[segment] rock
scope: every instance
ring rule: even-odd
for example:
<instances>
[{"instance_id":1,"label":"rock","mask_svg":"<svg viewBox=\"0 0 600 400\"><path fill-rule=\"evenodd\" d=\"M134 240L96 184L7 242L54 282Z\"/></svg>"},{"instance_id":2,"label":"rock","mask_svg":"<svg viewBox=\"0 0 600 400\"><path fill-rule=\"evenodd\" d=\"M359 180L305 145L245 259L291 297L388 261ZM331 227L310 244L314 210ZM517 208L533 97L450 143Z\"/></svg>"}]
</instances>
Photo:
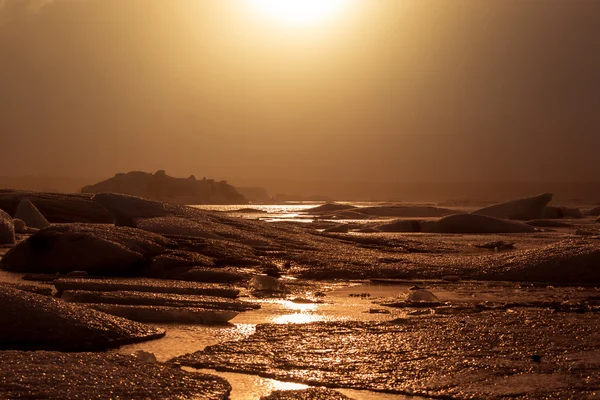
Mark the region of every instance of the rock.
<instances>
[{"instance_id":1,"label":"rock","mask_svg":"<svg viewBox=\"0 0 600 400\"><path fill-rule=\"evenodd\" d=\"M3 268L14 271L44 273L67 273L73 271L85 271L91 274L103 276L135 275L140 273L152 256L163 252L172 242L162 236L131 228L97 224L55 224L34 234L9 251L2 259Z\"/></svg>"},{"instance_id":2,"label":"rock","mask_svg":"<svg viewBox=\"0 0 600 400\"><path fill-rule=\"evenodd\" d=\"M341 225L337 225L324 230L323 232L326 233L348 233L349 231L349 225L347 224L339 224Z\"/></svg>"},{"instance_id":3,"label":"rock","mask_svg":"<svg viewBox=\"0 0 600 400\"><path fill-rule=\"evenodd\" d=\"M137 350L133 355L139 360L144 362L151 363L156 363L158 362L156 357L153 353L142 350Z\"/></svg>"},{"instance_id":4,"label":"rock","mask_svg":"<svg viewBox=\"0 0 600 400\"><path fill-rule=\"evenodd\" d=\"M261 397L261 400L351 400L350 398L334 390L325 388L307 388L309 389L297 390L283 390L273 391L270 395Z\"/></svg>"},{"instance_id":5,"label":"rock","mask_svg":"<svg viewBox=\"0 0 600 400\"><path fill-rule=\"evenodd\" d=\"M67 277L85 277L89 275L86 271L71 271L66 274Z\"/></svg>"},{"instance_id":6,"label":"rock","mask_svg":"<svg viewBox=\"0 0 600 400\"><path fill-rule=\"evenodd\" d=\"M584 217L582 212L577 208L562 206L546 206L542 215L542 218L547 219L556 219L569 218L580 219Z\"/></svg>"},{"instance_id":7,"label":"rock","mask_svg":"<svg viewBox=\"0 0 600 400\"><path fill-rule=\"evenodd\" d=\"M563 218L582 219L584 216L580 209L579 208L562 206L560 208L562 212Z\"/></svg>"},{"instance_id":8,"label":"rock","mask_svg":"<svg viewBox=\"0 0 600 400\"><path fill-rule=\"evenodd\" d=\"M526 224L536 227L562 228L563 227L567 228L568 227L573 227L573 225L565 222L553 220L551 219L541 219L537 220L534 220L526 222Z\"/></svg>"},{"instance_id":9,"label":"rock","mask_svg":"<svg viewBox=\"0 0 600 400\"><path fill-rule=\"evenodd\" d=\"M185 295L212 296L218 297L237 298L240 291L230 286L202 283L138 278L134 279L115 278L113 279L84 279L66 278L56 280L54 283L59 294L68 290L74 290L97 291L101 292L124 291L144 292L153 293L165 293Z\"/></svg>"},{"instance_id":10,"label":"rock","mask_svg":"<svg viewBox=\"0 0 600 400\"><path fill-rule=\"evenodd\" d=\"M61 298L66 302L85 303L130 305L142 305L176 307L184 307L229 310L241 312L260 308L258 304L225 298L212 296L198 295L188 295L164 293L156 293L133 291L112 291L104 292L100 291L78 290L66 290L61 292Z\"/></svg>"},{"instance_id":11,"label":"rock","mask_svg":"<svg viewBox=\"0 0 600 400\"><path fill-rule=\"evenodd\" d=\"M598 229L590 228L580 228L575 230L575 235L584 236L595 236L600 234L600 232Z\"/></svg>"},{"instance_id":12,"label":"rock","mask_svg":"<svg viewBox=\"0 0 600 400\"><path fill-rule=\"evenodd\" d=\"M46 193L12 190L0 190L0 209L4 210L11 215L15 215L18 206L22 200L27 199L32 202L44 217L51 223L101 223L108 224L114 222L111 214L105 209L99 205L92 202L89 195Z\"/></svg>"},{"instance_id":13,"label":"rock","mask_svg":"<svg viewBox=\"0 0 600 400\"><path fill-rule=\"evenodd\" d=\"M16 239L15 238L15 228L13 220L7 213L0 209L0 244L14 244Z\"/></svg>"},{"instance_id":14,"label":"rock","mask_svg":"<svg viewBox=\"0 0 600 400\"><path fill-rule=\"evenodd\" d=\"M440 278L444 281L451 282L457 282L461 280L461 277L457 275L447 275Z\"/></svg>"},{"instance_id":15,"label":"rock","mask_svg":"<svg viewBox=\"0 0 600 400\"><path fill-rule=\"evenodd\" d=\"M208 231L206 225L188 219L173 217L159 217L155 218L145 219L137 222L136 227L139 229L164 235L174 235L216 239L222 239L222 238Z\"/></svg>"},{"instance_id":16,"label":"rock","mask_svg":"<svg viewBox=\"0 0 600 400\"><path fill-rule=\"evenodd\" d=\"M89 306L102 312L135 321L150 323L169 323L192 324L215 324L226 323L237 316L239 312L231 310L225 310L181 307L130 305L104 304L94 304Z\"/></svg>"},{"instance_id":17,"label":"rock","mask_svg":"<svg viewBox=\"0 0 600 400\"><path fill-rule=\"evenodd\" d=\"M583 283L600 282L600 268L596 268L600 263L600 244L576 240L565 240L560 242L537 248L485 256L472 261L476 270L471 279L518 281L540 282Z\"/></svg>"},{"instance_id":18,"label":"rock","mask_svg":"<svg viewBox=\"0 0 600 400\"><path fill-rule=\"evenodd\" d=\"M426 290L420 289L419 290L415 290L410 293L407 299L410 302L421 302L434 303L438 303L440 302L438 298L432 293Z\"/></svg>"},{"instance_id":19,"label":"rock","mask_svg":"<svg viewBox=\"0 0 600 400\"><path fill-rule=\"evenodd\" d=\"M26 223L22 220L17 218L14 218L13 221L14 225L15 233L22 234L28 233L27 227Z\"/></svg>"},{"instance_id":20,"label":"rock","mask_svg":"<svg viewBox=\"0 0 600 400\"><path fill-rule=\"evenodd\" d=\"M176 178L167 175L164 170L159 170L154 174L137 171L118 174L111 178L93 185L87 186L82 189L82 193L120 193L180 204L245 204L249 201L234 188L225 181L218 182L211 179L198 180L194 178Z\"/></svg>"},{"instance_id":21,"label":"rock","mask_svg":"<svg viewBox=\"0 0 600 400\"><path fill-rule=\"evenodd\" d=\"M600 216L600 206L598 206L588 211L588 215L593 216Z\"/></svg>"},{"instance_id":22,"label":"rock","mask_svg":"<svg viewBox=\"0 0 600 400\"><path fill-rule=\"evenodd\" d=\"M356 211L357 212L371 216L380 217L389 217L412 218L423 217L421 218L430 217L441 217L457 213L455 210L430 206L379 206L377 207L367 207L357 208Z\"/></svg>"},{"instance_id":23,"label":"rock","mask_svg":"<svg viewBox=\"0 0 600 400\"><path fill-rule=\"evenodd\" d=\"M14 217L23 220L27 226L34 228L41 229L48 227L49 223L46 219L29 199L23 199L19 204L15 213Z\"/></svg>"},{"instance_id":24,"label":"rock","mask_svg":"<svg viewBox=\"0 0 600 400\"><path fill-rule=\"evenodd\" d=\"M139 342L164 336L164 331L122 319L109 316L82 306L70 304L50 297L34 294L4 286L0 293L0 320L3 327L0 331L0 349L78 351L101 350L117 347L124 344Z\"/></svg>"},{"instance_id":25,"label":"rock","mask_svg":"<svg viewBox=\"0 0 600 400\"><path fill-rule=\"evenodd\" d=\"M122 226L136 227L139 220L144 219L160 217L177 216L183 217L184 211L181 207L138 197L128 195L109 193L99 193L92 196L92 201L105 208L114 216L115 224Z\"/></svg>"},{"instance_id":26,"label":"rock","mask_svg":"<svg viewBox=\"0 0 600 400\"><path fill-rule=\"evenodd\" d=\"M2 287L7 286L19 290L40 295L46 296L50 296L54 293L51 287L46 287L42 286L25 284L17 283L16 284L10 283L0 283L0 290L2 290Z\"/></svg>"},{"instance_id":27,"label":"rock","mask_svg":"<svg viewBox=\"0 0 600 400\"><path fill-rule=\"evenodd\" d=\"M446 233L462 233L466 234L489 233L526 233L537 232L534 227L518 222L512 221L476 214L457 214L441 218L441 219L430 225L422 225L423 232Z\"/></svg>"},{"instance_id":28,"label":"rock","mask_svg":"<svg viewBox=\"0 0 600 400\"><path fill-rule=\"evenodd\" d=\"M395 232L399 233L406 232L421 232L422 229L420 221L414 220L398 220L393 222L381 225L377 227L377 230L383 232Z\"/></svg>"},{"instance_id":29,"label":"rock","mask_svg":"<svg viewBox=\"0 0 600 400\"><path fill-rule=\"evenodd\" d=\"M152 362L146 357L142 360L138 357L113 353L67 353L38 351L34 352L4 351L0 353L0 363L3 367L0 371L0 399L130 399L143 400L184 399L222 400L227 399L232 386L224 379L216 376L193 372L188 372L164 364Z\"/></svg>"},{"instance_id":30,"label":"rock","mask_svg":"<svg viewBox=\"0 0 600 400\"><path fill-rule=\"evenodd\" d=\"M505 219L530 220L542 218L544 209L552 199L552 194L542 194L542 195L520 199L498 204L488 207L483 208L473 212L473 214Z\"/></svg>"},{"instance_id":31,"label":"rock","mask_svg":"<svg viewBox=\"0 0 600 400\"><path fill-rule=\"evenodd\" d=\"M248 272L242 271L238 268L232 267L213 267L209 268L205 267L194 267L177 274L173 274L171 278L189 281L215 283L237 283L247 281L252 278L252 274Z\"/></svg>"},{"instance_id":32,"label":"rock","mask_svg":"<svg viewBox=\"0 0 600 400\"><path fill-rule=\"evenodd\" d=\"M546 219L559 219L563 218L563 214L561 208L557 206L546 206L543 211L541 218Z\"/></svg>"},{"instance_id":33,"label":"rock","mask_svg":"<svg viewBox=\"0 0 600 400\"><path fill-rule=\"evenodd\" d=\"M475 247L482 248L490 250L510 250L515 249L514 242L496 241L492 241L494 242L489 242L479 245L475 245Z\"/></svg>"},{"instance_id":34,"label":"rock","mask_svg":"<svg viewBox=\"0 0 600 400\"><path fill-rule=\"evenodd\" d=\"M256 290L260 291L264 291L279 292L284 291L284 285L276 278L271 276L263 275L257 275L252 278L251 282L251 286Z\"/></svg>"}]
</instances>

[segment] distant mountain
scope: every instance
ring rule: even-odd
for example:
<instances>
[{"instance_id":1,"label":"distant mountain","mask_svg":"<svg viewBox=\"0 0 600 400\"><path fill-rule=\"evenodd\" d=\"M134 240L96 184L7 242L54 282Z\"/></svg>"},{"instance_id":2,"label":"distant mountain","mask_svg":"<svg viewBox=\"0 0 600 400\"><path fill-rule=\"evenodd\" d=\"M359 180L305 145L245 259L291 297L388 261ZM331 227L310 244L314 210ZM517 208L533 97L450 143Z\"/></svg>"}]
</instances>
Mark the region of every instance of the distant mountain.
<instances>
[{"instance_id":1,"label":"distant mountain","mask_svg":"<svg viewBox=\"0 0 600 400\"><path fill-rule=\"evenodd\" d=\"M234 188L225 181L218 182L212 179L205 179L197 180L193 175L188 178L177 178L166 175L165 170L160 170L153 174L137 171L117 174L112 178L100 182L94 185L86 186L80 191L84 193L96 193L107 192L128 194L168 202L180 204L244 204L248 203L247 199Z\"/></svg>"}]
</instances>

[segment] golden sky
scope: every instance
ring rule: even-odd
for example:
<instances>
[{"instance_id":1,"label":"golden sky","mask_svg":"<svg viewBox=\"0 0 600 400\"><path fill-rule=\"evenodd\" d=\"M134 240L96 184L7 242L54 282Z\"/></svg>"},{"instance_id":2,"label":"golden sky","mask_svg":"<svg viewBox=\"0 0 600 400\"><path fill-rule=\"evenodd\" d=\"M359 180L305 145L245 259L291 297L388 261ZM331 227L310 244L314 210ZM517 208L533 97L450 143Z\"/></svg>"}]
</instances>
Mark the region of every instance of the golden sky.
<instances>
[{"instance_id":1,"label":"golden sky","mask_svg":"<svg viewBox=\"0 0 600 400\"><path fill-rule=\"evenodd\" d=\"M224 177L397 181L596 180L596 154L600 148L600 1L451 0L345 0L317 18L303 20L257 4L268 0L60 0L52 1L0 0L0 175L41 174L102 177L125 171L166 169L170 174Z\"/></svg>"}]
</instances>

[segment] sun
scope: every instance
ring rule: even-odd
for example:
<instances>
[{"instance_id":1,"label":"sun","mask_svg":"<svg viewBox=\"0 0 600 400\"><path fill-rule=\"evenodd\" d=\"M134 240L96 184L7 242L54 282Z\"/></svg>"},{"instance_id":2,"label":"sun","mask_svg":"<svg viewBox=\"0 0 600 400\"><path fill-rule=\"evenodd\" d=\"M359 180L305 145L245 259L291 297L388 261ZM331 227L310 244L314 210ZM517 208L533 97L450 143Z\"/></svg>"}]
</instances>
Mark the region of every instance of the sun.
<instances>
[{"instance_id":1,"label":"sun","mask_svg":"<svg viewBox=\"0 0 600 400\"><path fill-rule=\"evenodd\" d=\"M319 24L334 18L343 12L351 0L247 0L255 11L272 20L286 26L303 26Z\"/></svg>"}]
</instances>

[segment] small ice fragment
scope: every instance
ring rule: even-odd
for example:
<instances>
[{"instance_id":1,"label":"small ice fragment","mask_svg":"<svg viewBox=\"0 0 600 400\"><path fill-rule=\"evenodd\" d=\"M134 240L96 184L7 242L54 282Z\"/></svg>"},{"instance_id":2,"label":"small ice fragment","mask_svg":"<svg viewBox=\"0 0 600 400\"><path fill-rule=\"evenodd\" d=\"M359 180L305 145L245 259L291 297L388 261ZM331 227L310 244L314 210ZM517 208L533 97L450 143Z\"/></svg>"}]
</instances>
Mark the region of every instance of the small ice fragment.
<instances>
[{"instance_id":1,"label":"small ice fragment","mask_svg":"<svg viewBox=\"0 0 600 400\"><path fill-rule=\"evenodd\" d=\"M142 350L137 350L134 354L135 357L142 361L151 363L155 363L157 362L157 358L156 357L153 353Z\"/></svg>"},{"instance_id":2,"label":"small ice fragment","mask_svg":"<svg viewBox=\"0 0 600 400\"><path fill-rule=\"evenodd\" d=\"M409 302L439 302L439 299L432 293L426 290L421 289L413 291L408 297Z\"/></svg>"}]
</instances>

